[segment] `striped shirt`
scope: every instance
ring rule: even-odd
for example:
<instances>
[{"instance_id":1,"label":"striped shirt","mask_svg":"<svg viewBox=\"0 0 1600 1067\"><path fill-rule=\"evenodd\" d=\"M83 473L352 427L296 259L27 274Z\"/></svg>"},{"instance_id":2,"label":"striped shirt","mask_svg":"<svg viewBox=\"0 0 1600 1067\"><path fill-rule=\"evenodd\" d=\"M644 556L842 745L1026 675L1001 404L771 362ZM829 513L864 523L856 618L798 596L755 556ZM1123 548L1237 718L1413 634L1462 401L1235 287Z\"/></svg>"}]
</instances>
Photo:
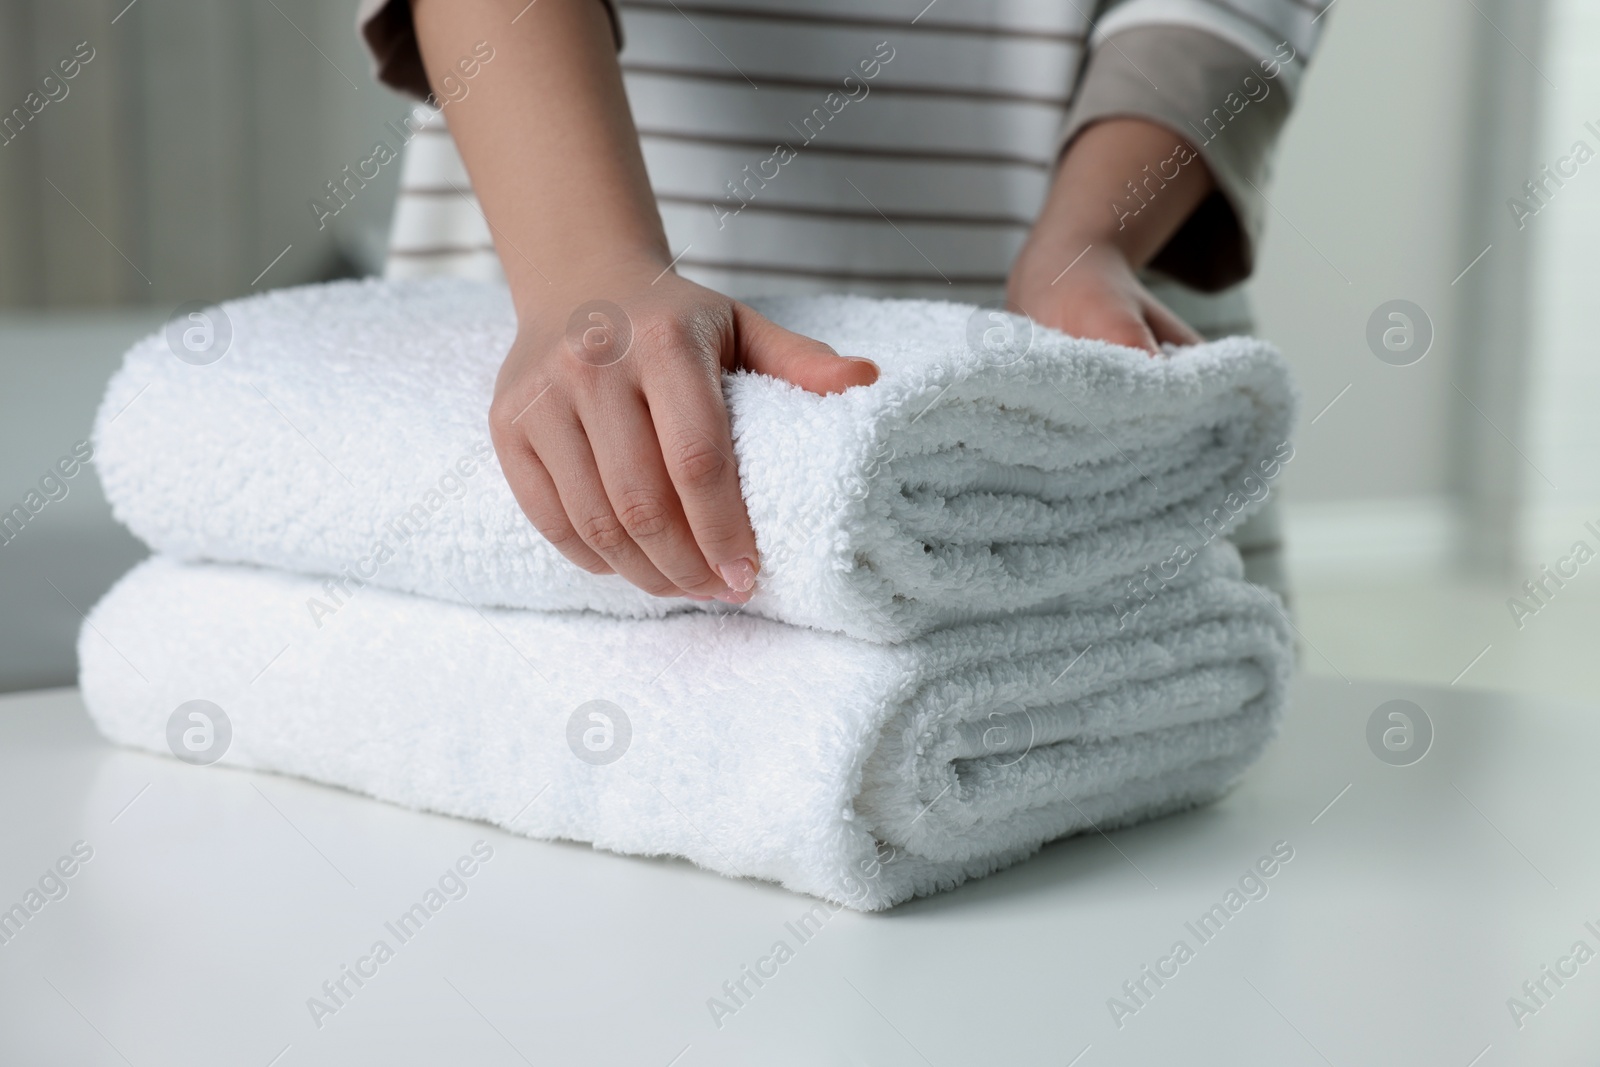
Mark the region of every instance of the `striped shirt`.
<instances>
[{"instance_id":1,"label":"striped shirt","mask_svg":"<svg viewBox=\"0 0 1600 1067\"><path fill-rule=\"evenodd\" d=\"M1325 0L936 0L708 0L616 0L611 8L628 97L677 269L688 278L739 298L762 293L838 291L975 300L996 298L1047 192L1055 159L1077 132L1100 117L1139 116L1163 124L1196 145L1218 188L1156 257L1150 271L1173 308L1210 334L1244 326L1242 302L1234 291L1206 300L1181 290L1223 291L1249 275L1274 145L1317 37ZM491 237L440 112L418 105L404 162L387 272L396 278L440 272L500 278ZM405 0L363 0L359 22L381 80L415 96L429 92ZM1160 179L1141 175L1119 210L1134 210Z\"/></svg>"}]
</instances>

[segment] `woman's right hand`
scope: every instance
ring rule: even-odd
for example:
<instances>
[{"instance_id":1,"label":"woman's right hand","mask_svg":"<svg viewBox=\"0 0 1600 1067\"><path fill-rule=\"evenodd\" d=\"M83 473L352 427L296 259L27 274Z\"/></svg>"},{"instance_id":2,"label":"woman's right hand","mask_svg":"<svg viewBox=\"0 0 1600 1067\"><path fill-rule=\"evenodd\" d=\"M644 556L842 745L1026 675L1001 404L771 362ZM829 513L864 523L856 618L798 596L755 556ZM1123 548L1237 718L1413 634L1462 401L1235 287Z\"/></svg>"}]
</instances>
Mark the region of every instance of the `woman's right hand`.
<instances>
[{"instance_id":1,"label":"woman's right hand","mask_svg":"<svg viewBox=\"0 0 1600 1067\"><path fill-rule=\"evenodd\" d=\"M779 377L815 393L828 394L877 380L872 362L841 357L828 346L781 328L741 303L681 278L650 258L589 278L567 278L536 290L518 311L521 328L500 372L490 413L491 436L507 480L526 516L565 557L591 574L617 573L652 595L743 603L751 597L761 564L741 491L721 382L723 371L742 368Z\"/></svg>"},{"instance_id":2,"label":"woman's right hand","mask_svg":"<svg viewBox=\"0 0 1600 1067\"><path fill-rule=\"evenodd\" d=\"M738 367L774 375L817 393L836 392L878 377L871 363L842 359L827 346L783 330L745 306L676 276L626 98L608 10L599 3L526 4L525 0L412 0L411 9L426 68L439 86L461 56L491 51L470 92L449 104L448 121L493 235L517 309L520 331L499 373L489 417L491 436L510 487L529 520L573 563L592 573L617 573L651 594L746 602L752 594L761 563L742 496L721 385L721 373Z\"/></svg>"}]
</instances>

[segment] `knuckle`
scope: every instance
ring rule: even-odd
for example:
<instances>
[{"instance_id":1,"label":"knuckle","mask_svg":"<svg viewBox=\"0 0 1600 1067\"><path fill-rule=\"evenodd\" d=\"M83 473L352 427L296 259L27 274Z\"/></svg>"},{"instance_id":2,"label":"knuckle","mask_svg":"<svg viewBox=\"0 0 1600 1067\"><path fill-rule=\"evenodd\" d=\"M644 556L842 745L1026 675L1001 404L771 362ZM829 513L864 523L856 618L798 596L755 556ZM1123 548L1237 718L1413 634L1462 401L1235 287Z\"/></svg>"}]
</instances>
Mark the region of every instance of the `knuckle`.
<instances>
[{"instance_id":1,"label":"knuckle","mask_svg":"<svg viewBox=\"0 0 1600 1067\"><path fill-rule=\"evenodd\" d=\"M585 542L567 519L564 512L556 515L546 512L531 517L536 528L549 544L579 568L593 574L609 573L610 568Z\"/></svg>"},{"instance_id":2,"label":"knuckle","mask_svg":"<svg viewBox=\"0 0 1600 1067\"><path fill-rule=\"evenodd\" d=\"M695 537L697 542L709 550L741 545L752 536L748 523L731 518L730 519L702 521L695 528Z\"/></svg>"},{"instance_id":3,"label":"knuckle","mask_svg":"<svg viewBox=\"0 0 1600 1067\"><path fill-rule=\"evenodd\" d=\"M648 380L659 382L666 381L682 384L686 374L696 382L714 382L720 369L721 334L725 331L718 321L692 317L685 318L663 317L645 322L636 333L634 344L652 357L641 364L640 373Z\"/></svg>"},{"instance_id":4,"label":"knuckle","mask_svg":"<svg viewBox=\"0 0 1600 1067\"><path fill-rule=\"evenodd\" d=\"M650 491L635 491L625 495L618 512L618 519L625 530L636 540L654 539L667 531L671 523L672 511L660 495Z\"/></svg>"},{"instance_id":5,"label":"knuckle","mask_svg":"<svg viewBox=\"0 0 1600 1067\"><path fill-rule=\"evenodd\" d=\"M636 334L637 341L651 350L678 350L700 346L700 339L693 325L675 317L663 316L649 319L638 327Z\"/></svg>"},{"instance_id":6,"label":"knuckle","mask_svg":"<svg viewBox=\"0 0 1600 1067\"><path fill-rule=\"evenodd\" d=\"M518 441L516 433L517 427L509 421L509 417L501 414L497 407L491 407L487 421L487 427L490 441L498 455L504 455L507 449Z\"/></svg>"},{"instance_id":7,"label":"knuckle","mask_svg":"<svg viewBox=\"0 0 1600 1067\"><path fill-rule=\"evenodd\" d=\"M628 538L628 533L614 515L608 512L589 516L578 524L577 531L585 543L602 553L612 551L620 547Z\"/></svg>"},{"instance_id":8,"label":"knuckle","mask_svg":"<svg viewBox=\"0 0 1600 1067\"><path fill-rule=\"evenodd\" d=\"M713 576L708 569L702 569L702 573L681 576L675 575L669 576L679 589L688 592L712 596L726 588L720 579Z\"/></svg>"},{"instance_id":9,"label":"knuckle","mask_svg":"<svg viewBox=\"0 0 1600 1067\"><path fill-rule=\"evenodd\" d=\"M635 336L652 349L667 349L684 346L693 339L693 332L679 318L665 317L655 317L640 325Z\"/></svg>"},{"instance_id":10,"label":"knuckle","mask_svg":"<svg viewBox=\"0 0 1600 1067\"><path fill-rule=\"evenodd\" d=\"M494 397L490 405L488 419L491 430L498 434L509 434L515 430L515 421L526 402L509 393L500 393Z\"/></svg>"},{"instance_id":11,"label":"knuckle","mask_svg":"<svg viewBox=\"0 0 1600 1067\"><path fill-rule=\"evenodd\" d=\"M553 402L552 390L548 389L523 395L521 392L497 396L491 403L488 415L488 424L491 440L501 445L530 439L530 432L538 421L535 416L542 410L547 410Z\"/></svg>"},{"instance_id":12,"label":"knuckle","mask_svg":"<svg viewBox=\"0 0 1600 1067\"><path fill-rule=\"evenodd\" d=\"M727 469L727 456L710 441L702 437L692 437L678 443L674 450L673 460L677 471L688 489L698 490L708 488L718 483Z\"/></svg>"},{"instance_id":13,"label":"knuckle","mask_svg":"<svg viewBox=\"0 0 1600 1067\"><path fill-rule=\"evenodd\" d=\"M536 524L548 542L564 554L577 555L586 559L592 556L583 540L572 526L565 522L553 523L548 522Z\"/></svg>"}]
</instances>

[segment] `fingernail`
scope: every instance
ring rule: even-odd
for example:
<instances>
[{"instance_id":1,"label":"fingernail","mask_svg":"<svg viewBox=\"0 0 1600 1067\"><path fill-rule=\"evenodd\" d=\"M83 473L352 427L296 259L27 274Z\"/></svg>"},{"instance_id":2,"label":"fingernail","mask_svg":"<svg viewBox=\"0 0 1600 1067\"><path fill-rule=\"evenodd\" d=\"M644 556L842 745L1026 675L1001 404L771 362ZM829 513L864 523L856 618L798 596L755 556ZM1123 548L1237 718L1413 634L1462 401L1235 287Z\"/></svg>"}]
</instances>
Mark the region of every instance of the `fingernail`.
<instances>
[{"instance_id":1,"label":"fingernail","mask_svg":"<svg viewBox=\"0 0 1600 1067\"><path fill-rule=\"evenodd\" d=\"M881 376L881 369L873 360L862 357L844 357L851 361L864 364L872 368L875 376Z\"/></svg>"},{"instance_id":2,"label":"fingernail","mask_svg":"<svg viewBox=\"0 0 1600 1067\"><path fill-rule=\"evenodd\" d=\"M747 595L731 592L724 592L716 595L715 599L724 603L737 606L745 603L748 599Z\"/></svg>"},{"instance_id":3,"label":"fingernail","mask_svg":"<svg viewBox=\"0 0 1600 1067\"><path fill-rule=\"evenodd\" d=\"M710 596L700 595L685 592L684 597L693 601L706 602L712 601L714 598Z\"/></svg>"},{"instance_id":4,"label":"fingernail","mask_svg":"<svg viewBox=\"0 0 1600 1067\"><path fill-rule=\"evenodd\" d=\"M754 588L757 572L755 565L747 558L742 558L718 566L718 570L721 576L730 589L736 592L748 592Z\"/></svg>"}]
</instances>

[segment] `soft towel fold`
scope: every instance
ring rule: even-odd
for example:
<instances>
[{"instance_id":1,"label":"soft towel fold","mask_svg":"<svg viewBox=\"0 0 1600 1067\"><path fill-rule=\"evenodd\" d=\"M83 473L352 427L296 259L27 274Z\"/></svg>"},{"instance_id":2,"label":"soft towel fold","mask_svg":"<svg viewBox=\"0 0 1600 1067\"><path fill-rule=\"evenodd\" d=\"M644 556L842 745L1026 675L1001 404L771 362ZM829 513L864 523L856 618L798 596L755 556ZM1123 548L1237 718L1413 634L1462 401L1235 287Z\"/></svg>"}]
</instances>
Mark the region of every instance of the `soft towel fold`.
<instances>
[{"instance_id":1,"label":"soft towel fold","mask_svg":"<svg viewBox=\"0 0 1600 1067\"><path fill-rule=\"evenodd\" d=\"M724 378L742 480L764 567L750 613L877 641L903 641L950 622L986 618L1087 590L1223 536L1257 503L1291 451L1286 442L1293 404L1283 360L1266 344L1242 337L1174 351L1167 359L1014 323L1012 340L967 305L822 296L756 302L778 323L880 364L877 384L822 398L767 376L736 372ZM109 386L96 426L97 465L117 517L157 551L182 559L245 562L337 577L329 606L362 582L482 605L648 616L699 609L687 602L653 599L616 576L593 577L565 561L521 515L487 443L486 416L498 365L516 330L506 291L487 284L436 278L417 282L348 282L268 293L223 305L232 345L216 362L198 366L175 358L163 334L137 344ZM972 321L990 328L988 342L968 342Z\"/></svg>"},{"instance_id":2,"label":"soft towel fold","mask_svg":"<svg viewBox=\"0 0 1600 1067\"><path fill-rule=\"evenodd\" d=\"M1106 829L1207 801L1221 794L1270 739L1283 704L1292 655L1287 623L1271 595L1241 581L1237 553L1225 544L1206 551L1138 613L1120 618L1100 605L954 626L898 645L874 644L741 615L679 615L655 621L489 609L364 588L318 625L307 605L324 595L318 580L264 569L156 558L136 567L93 611L79 642L83 697L98 727L115 742L166 752L173 713L194 698L215 702L232 723L225 763L305 776L410 806L488 821L532 837L583 840L617 852L680 855L721 873L766 879L858 909L875 910L994 871L1026 857L1048 840L1093 827Z\"/></svg>"}]
</instances>

